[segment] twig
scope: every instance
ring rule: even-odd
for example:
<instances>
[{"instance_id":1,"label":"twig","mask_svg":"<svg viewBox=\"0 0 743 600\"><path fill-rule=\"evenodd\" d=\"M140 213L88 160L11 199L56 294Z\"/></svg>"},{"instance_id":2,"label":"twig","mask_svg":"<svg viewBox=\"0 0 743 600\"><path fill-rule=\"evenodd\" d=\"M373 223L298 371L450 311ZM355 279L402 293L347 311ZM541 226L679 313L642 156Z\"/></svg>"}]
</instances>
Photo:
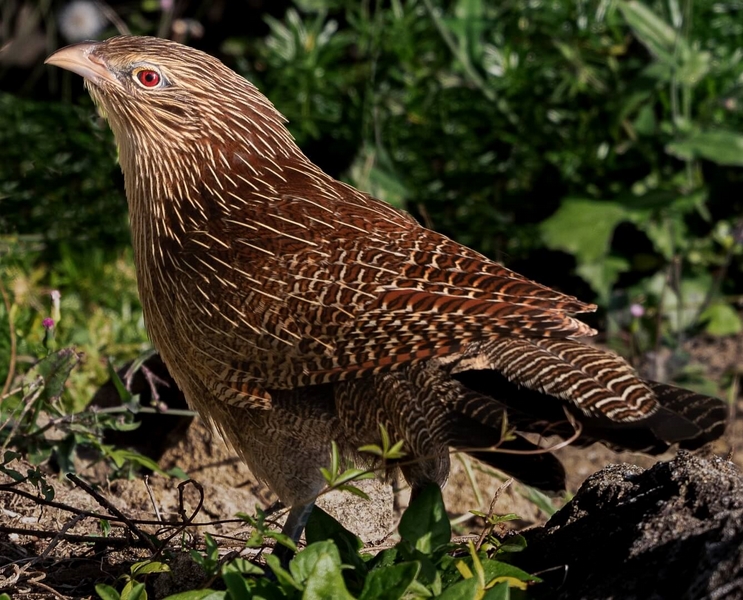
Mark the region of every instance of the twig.
<instances>
[{"instance_id":1,"label":"twig","mask_svg":"<svg viewBox=\"0 0 743 600\"><path fill-rule=\"evenodd\" d=\"M510 478L501 484L495 492L491 501L487 515L488 522L493 515L495 510L495 505L501 494L514 482L513 478ZM478 553L489 531L492 531L494 526L492 525L489 527L484 527L475 545L475 548Z\"/></svg>"},{"instance_id":2,"label":"twig","mask_svg":"<svg viewBox=\"0 0 743 600\"><path fill-rule=\"evenodd\" d=\"M0 278L0 292L2 295L6 310L8 321L10 336L10 358L8 366L8 372L0 395L0 399L4 399L9 389L15 373L15 369L17 358L17 341L15 328L11 313L11 307L10 300L4 285L2 278Z\"/></svg>"},{"instance_id":3,"label":"twig","mask_svg":"<svg viewBox=\"0 0 743 600\"><path fill-rule=\"evenodd\" d=\"M189 479L178 484L179 498L179 507L178 512L181 517L182 522L172 534L167 537L161 544L161 548L154 556L164 549L171 540L182 532L187 527L192 524L193 520L200 511L203 506L205 496L203 487L197 481ZM192 513L190 517L186 517L184 503L183 492L187 484L191 484L196 488L199 493L199 501L197 507Z\"/></svg>"},{"instance_id":4,"label":"twig","mask_svg":"<svg viewBox=\"0 0 743 600\"><path fill-rule=\"evenodd\" d=\"M116 523L124 521L113 515L107 515L90 511L86 511L72 506L51 500L47 500L36 495L17 488L16 486L24 482L13 482L12 484L0 485L0 492L9 492L31 500L40 505L48 506L90 518L99 519L104 519ZM204 522L188 523L192 526L197 527L203 527L221 524L244 523L243 519L236 518L232 519L228 519ZM147 525L164 525L163 521L144 519L130 519L128 520L140 526ZM6 529L0 524L0 531L6 531Z\"/></svg>"},{"instance_id":5,"label":"twig","mask_svg":"<svg viewBox=\"0 0 743 600\"><path fill-rule=\"evenodd\" d=\"M43 498L15 487L24 482L13 482L15 483L4 485L0 485L0 492L4 491L9 492L34 501L38 504L63 510L87 517L98 519L114 520L108 515L82 510L66 504Z\"/></svg>"},{"instance_id":6,"label":"twig","mask_svg":"<svg viewBox=\"0 0 743 600\"><path fill-rule=\"evenodd\" d=\"M39 587L46 591L63 600L66 600L70 597L61 594L50 586L41 582L46 577L46 573L41 573L38 579L30 578L26 580L27 582L34 586Z\"/></svg>"},{"instance_id":7,"label":"twig","mask_svg":"<svg viewBox=\"0 0 743 600\"><path fill-rule=\"evenodd\" d=\"M46 559L54 548L63 540L62 536L79 522L86 517L83 515L77 515L69 519L57 534L50 542L45 549L42 554L36 557L24 566L22 570L26 570L35 564Z\"/></svg>"},{"instance_id":8,"label":"twig","mask_svg":"<svg viewBox=\"0 0 743 600\"><path fill-rule=\"evenodd\" d=\"M61 540L67 541L73 543L92 543L106 546L119 547L141 547L148 544L138 542L130 538L97 536L61 533L56 531L52 531L12 527L0 525L0 532L11 534L15 534L43 538L53 538L59 535Z\"/></svg>"},{"instance_id":9,"label":"twig","mask_svg":"<svg viewBox=\"0 0 743 600\"><path fill-rule=\"evenodd\" d=\"M529 450L518 450L508 449L497 446L490 448L474 448L458 447L455 451L467 453L475 451L480 452L487 452L518 455L532 455L550 453L570 445L579 438L582 432L582 426L566 409L565 412L567 421L575 431L570 437L548 447L543 448L539 447Z\"/></svg>"},{"instance_id":10,"label":"twig","mask_svg":"<svg viewBox=\"0 0 743 600\"><path fill-rule=\"evenodd\" d=\"M88 484L72 473L68 473L67 478L90 495L102 506L110 511L126 524L132 532L138 538L156 554L158 550L152 539L139 529L137 525Z\"/></svg>"},{"instance_id":11,"label":"twig","mask_svg":"<svg viewBox=\"0 0 743 600\"><path fill-rule=\"evenodd\" d=\"M155 500L153 492L149 483L149 475L144 475L144 484L152 505L158 521L163 522L162 516L159 510L159 508Z\"/></svg>"}]
</instances>

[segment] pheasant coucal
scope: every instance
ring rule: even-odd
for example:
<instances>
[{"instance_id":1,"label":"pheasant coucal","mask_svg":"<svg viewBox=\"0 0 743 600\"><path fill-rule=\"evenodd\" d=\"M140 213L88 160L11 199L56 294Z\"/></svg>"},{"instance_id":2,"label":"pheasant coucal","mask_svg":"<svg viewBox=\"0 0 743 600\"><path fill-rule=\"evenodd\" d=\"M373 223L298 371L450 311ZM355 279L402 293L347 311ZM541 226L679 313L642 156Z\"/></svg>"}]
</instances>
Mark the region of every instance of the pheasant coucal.
<instances>
[{"instance_id":1,"label":"pheasant coucal","mask_svg":"<svg viewBox=\"0 0 743 600\"><path fill-rule=\"evenodd\" d=\"M285 127L285 119L253 85L208 54L164 39L124 36L69 46L51 55L46 62L78 73L111 126L118 145L129 206L139 290L150 337L191 405L225 434L250 467L292 509L286 531L298 539L314 498L325 484L319 468L328 465L331 439L352 456L361 445L380 443L380 424L406 447L400 468L415 492L430 482L444 484L449 472L449 448L460 449L532 485L551 490L564 487L564 470L555 456L541 451L521 433L572 435L571 422L580 422L578 443L604 442L610 446L657 453L675 443L693 449L723 434L725 407L720 400L659 383L642 380L622 358L575 340L595 332L570 314L592 311L595 307L540 285L421 225L408 215L327 175L306 158ZM514 435L502 437L505 422Z\"/></svg>"}]
</instances>

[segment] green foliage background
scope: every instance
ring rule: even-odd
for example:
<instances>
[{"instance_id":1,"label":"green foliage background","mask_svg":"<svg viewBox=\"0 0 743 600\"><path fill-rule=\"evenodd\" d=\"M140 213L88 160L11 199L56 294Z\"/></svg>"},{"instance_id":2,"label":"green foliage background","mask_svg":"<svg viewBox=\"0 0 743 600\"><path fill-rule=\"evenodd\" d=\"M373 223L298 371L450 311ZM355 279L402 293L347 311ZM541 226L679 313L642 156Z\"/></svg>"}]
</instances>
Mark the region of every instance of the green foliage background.
<instances>
[{"instance_id":1,"label":"green foliage background","mask_svg":"<svg viewBox=\"0 0 743 600\"><path fill-rule=\"evenodd\" d=\"M131 2L112 5L132 34L168 34L172 23L200 24L204 34L183 40L215 54L254 82L290 120L290 129L309 156L331 173L408 210L430 226L538 280L600 304L598 324L620 350L638 355L661 344L674 346L698 330L724 336L742 330L737 310L743 295L743 134L743 22L738 1L652 1L462 0L296 0L266 5L244 29L227 14L215 21L204 2ZM41 67L41 54L25 85L13 85L18 71L1 70L0 112L0 251L8 302L0 308L0 378L7 376L9 320L16 319L17 354L29 363L44 352L41 319L50 314L49 290L61 290L61 319L55 331L57 344L81 343L93 373L73 396L81 403L104 373L103 359L130 357L147 345L127 250L126 205L112 138L74 75ZM63 44L56 31L56 3L35 8L50 51Z\"/></svg>"},{"instance_id":2,"label":"green foliage background","mask_svg":"<svg viewBox=\"0 0 743 600\"><path fill-rule=\"evenodd\" d=\"M120 31L174 37L208 51L257 84L290 120L290 129L305 152L330 173L412 213L424 223L540 281L600 305L595 324L609 333L604 340L635 360L664 345L677 353L669 376L688 379L681 342L698 333L721 336L742 332L743 272L743 10L739 0L505 0L291 0L232 2L132 0L108 3ZM0 38L0 444L13 446L38 466L54 459L62 471L72 470L73 448L82 444L95 446L124 473L131 462L157 469L157 465L101 442L103 428L132 429L131 415L80 412L113 369L148 350L129 244L125 199L113 139L75 75L42 66L43 58L61 45L57 13L66 2L6 0ZM308 525L309 546L286 570L268 557L276 582L243 577L256 574L255 566L242 559L220 566L216 544L207 539L207 554L193 556L213 577L219 572L232 597L378 597L519 598L531 577L494 558L493 549L459 548L460 560L451 556L449 524L439 494L402 520L400 544L372 558L358 556L358 539L326 522ZM151 562L134 564L121 592L101 583L96 589L102 598L143 597L144 577L168 566ZM22 63L10 52L35 40L36 58ZM708 392L737 389L732 381L706 382ZM7 465L19 454L5 451L0 471L24 479ZM138 400L129 395L124 404L139 411ZM493 539L496 554L513 552ZM260 524L257 537L277 537ZM65 436L45 437L52 425ZM44 481L39 469L26 479ZM204 598L205 589L183 597ZM116 34L112 26L100 38Z\"/></svg>"}]
</instances>

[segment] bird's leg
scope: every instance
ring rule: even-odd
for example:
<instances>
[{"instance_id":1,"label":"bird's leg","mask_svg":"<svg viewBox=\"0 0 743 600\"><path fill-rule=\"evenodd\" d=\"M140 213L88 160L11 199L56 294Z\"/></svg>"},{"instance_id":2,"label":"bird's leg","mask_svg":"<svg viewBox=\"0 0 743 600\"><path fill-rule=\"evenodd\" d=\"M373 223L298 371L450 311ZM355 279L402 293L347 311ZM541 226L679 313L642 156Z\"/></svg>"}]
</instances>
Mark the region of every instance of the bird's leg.
<instances>
[{"instance_id":1,"label":"bird's leg","mask_svg":"<svg viewBox=\"0 0 743 600\"><path fill-rule=\"evenodd\" d=\"M297 544L304 530L310 515L314 507L314 500L304 504L296 504L291 507L288 517L282 529L282 533L290 538ZM272 554L280 559L281 566L286 569L294 554L290 549L282 544L277 544L274 549Z\"/></svg>"}]
</instances>

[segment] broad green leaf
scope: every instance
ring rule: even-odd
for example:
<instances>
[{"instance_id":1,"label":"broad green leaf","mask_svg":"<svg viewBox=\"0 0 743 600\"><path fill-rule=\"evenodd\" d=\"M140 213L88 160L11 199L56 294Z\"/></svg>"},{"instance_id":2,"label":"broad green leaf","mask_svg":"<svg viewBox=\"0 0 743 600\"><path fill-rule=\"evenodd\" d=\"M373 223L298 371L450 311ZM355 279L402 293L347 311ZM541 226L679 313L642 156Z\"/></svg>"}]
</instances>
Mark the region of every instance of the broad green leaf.
<instances>
[{"instance_id":1,"label":"broad green leaf","mask_svg":"<svg viewBox=\"0 0 743 600\"><path fill-rule=\"evenodd\" d=\"M629 262L622 257L614 256L605 256L603 259L595 262L579 264L575 270L585 281L589 283L599 296L602 302L607 302L612 288L620 274L629 270Z\"/></svg>"},{"instance_id":2,"label":"broad green leaf","mask_svg":"<svg viewBox=\"0 0 743 600\"><path fill-rule=\"evenodd\" d=\"M264 569L253 563L243 558L237 558L232 560L223 567L223 573L235 572L244 575L264 575L265 573Z\"/></svg>"},{"instance_id":3,"label":"broad green leaf","mask_svg":"<svg viewBox=\"0 0 743 600\"><path fill-rule=\"evenodd\" d=\"M619 223L628 219L629 214L626 208L615 202L578 198L567 198L553 215L540 224L540 229L544 242L550 248L567 252L574 255L580 263L593 263L604 258L609 248L614 230Z\"/></svg>"},{"instance_id":4,"label":"broad green leaf","mask_svg":"<svg viewBox=\"0 0 743 600\"><path fill-rule=\"evenodd\" d=\"M296 556L289 565L291 573L298 584L304 588L303 598L308 600L332 598L341 600L353 598L346 588L341 572L341 564L340 555L336 546L332 541L323 541L309 545Z\"/></svg>"},{"instance_id":5,"label":"broad green leaf","mask_svg":"<svg viewBox=\"0 0 743 600\"><path fill-rule=\"evenodd\" d=\"M643 3L633 0L628 2L620 1L618 5L622 14L638 40L647 47L651 54L664 63L677 63L676 56L688 54L689 48L685 40L679 35L675 29L660 18Z\"/></svg>"},{"instance_id":6,"label":"broad green leaf","mask_svg":"<svg viewBox=\"0 0 743 600\"><path fill-rule=\"evenodd\" d=\"M315 506L308 520L305 530L305 534L308 546L316 542L329 540L335 543L340 555L342 563L350 565L357 570L359 576L363 577L367 570L367 566L359 554L359 550L363 547L363 542L351 532L346 529L336 520L321 509Z\"/></svg>"},{"instance_id":7,"label":"broad green leaf","mask_svg":"<svg viewBox=\"0 0 743 600\"><path fill-rule=\"evenodd\" d=\"M487 591L482 600L510 600L511 597L510 590L511 589L508 583L504 581L496 584L491 588Z\"/></svg>"},{"instance_id":8,"label":"broad green leaf","mask_svg":"<svg viewBox=\"0 0 743 600\"><path fill-rule=\"evenodd\" d=\"M121 593L121 600L147 600L148 596L145 584L130 580L124 587Z\"/></svg>"},{"instance_id":9,"label":"broad green leaf","mask_svg":"<svg viewBox=\"0 0 743 600\"><path fill-rule=\"evenodd\" d=\"M308 545L322 541L332 540L340 550L347 549L350 551L356 552L363 547L363 542L354 534L348 530L335 519L317 506L314 506L306 525L305 534Z\"/></svg>"},{"instance_id":10,"label":"broad green leaf","mask_svg":"<svg viewBox=\"0 0 743 600\"><path fill-rule=\"evenodd\" d=\"M709 73L712 63L712 56L710 52L691 49L678 70L678 77L681 83L689 87L694 87Z\"/></svg>"},{"instance_id":11,"label":"broad green leaf","mask_svg":"<svg viewBox=\"0 0 743 600\"><path fill-rule=\"evenodd\" d=\"M734 335L743 331L743 324L739 315L729 304L722 302L717 302L712 304L704 310L700 316L700 321L705 323L705 330L708 334L719 336Z\"/></svg>"},{"instance_id":12,"label":"broad green leaf","mask_svg":"<svg viewBox=\"0 0 743 600\"><path fill-rule=\"evenodd\" d=\"M701 131L693 133L686 138L673 141L667 145L666 152L685 160L702 158L718 164L730 166L743 166L743 135L734 131L724 130L716 130L712 131Z\"/></svg>"},{"instance_id":13,"label":"broad green leaf","mask_svg":"<svg viewBox=\"0 0 743 600\"><path fill-rule=\"evenodd\" d=\"M426 555L430 555L434 549L450 542L451 536L451 527L444 505L440 488L435 484L429 484L410 505L403 515L398 528L400 536L412 544L417 550Z\"/></svg>"},{"instance_id":14,"label":"broad green leaf","mask_svg":"<svg viewBox=\"0 0 743 600\"><path fill-rule=\"evenodd\" d=\"M279 584L287 590L296 589L300 591L302 590L302 586L295 580L291 573L282 567L280 559L272 554L267 556L266 557L266 563L273 572Z\"/></svg>"},{"instance_id":15,"label":"broad green leaf","mask_svg":"<svg viewBox=\"0 0 743 600\"><path fill-rule=\"evenodd\" d=\"M396 600L403 597L419 571L420 565L416 562L408 562L397 565L383 568L374 569L370 572L365 580L363 590L358 600L371 600L375 599L382 600Z\"/></svg>"},{"instance_id":16,"label":"broad green leaf","mask_svg":"<svg viewBox=\"0 0 743 600\"><path fill-rule=\"evenodd\" d=\"M118 591L110 585L104 584L96 584L95 589L99 597L103 600L120 600L120 595Z\"/></svg>"},{"instance_id":17,"label":"broad green leaf","mask_svg":"<svg viewBox=\"0 0 743 600\"><path fill-rule=\"evenodd\" d=\"M486 558L482 560L482 567L485 574L485 578L488 583L500 578L509 578L521 583L532 582L540 582L539 578L533 576L517 567L501 561Z\"/></svg>"},{"instance_id":18,"label":"broad green leaf","mask_svg":"<svg viewBox=\"0 0 743 600\"><path fill-rule=\"evenodd\" d=\"M484 594L484 590L475 576L471 578L461 581L445 589L441 594L437 596L437 600L481 600Z\"/></svg>"},{"instance_id":19,"label":"broad green leaf","mask_svg":"<svg viewBox=\"0 0 743 600\"><path fill-rule=\"evenodd\" d=\"M647 213L645 208L636 209L628 207L619 202L577 198L566 198L556 212L539 226L545 244L550 248L564 251L573 255L578 263L577 272L598 293L602 300L607 300L611 289L620 274L628 269L629 265L623 258L607 256L614 231L620 222L637 219L636 211Z\"/></svg>"},{"instance_id":20,"label":"broad green leaf","mask_svg":"<svg viewBox=\"0 0 743 600\"><path fill-rule=\"evenodd\" d=\"M222 578L229 592L231 600L247 600L253 597L246 580L243 575L234 571L222 573Z\"/></svg>"}]
</instances>

